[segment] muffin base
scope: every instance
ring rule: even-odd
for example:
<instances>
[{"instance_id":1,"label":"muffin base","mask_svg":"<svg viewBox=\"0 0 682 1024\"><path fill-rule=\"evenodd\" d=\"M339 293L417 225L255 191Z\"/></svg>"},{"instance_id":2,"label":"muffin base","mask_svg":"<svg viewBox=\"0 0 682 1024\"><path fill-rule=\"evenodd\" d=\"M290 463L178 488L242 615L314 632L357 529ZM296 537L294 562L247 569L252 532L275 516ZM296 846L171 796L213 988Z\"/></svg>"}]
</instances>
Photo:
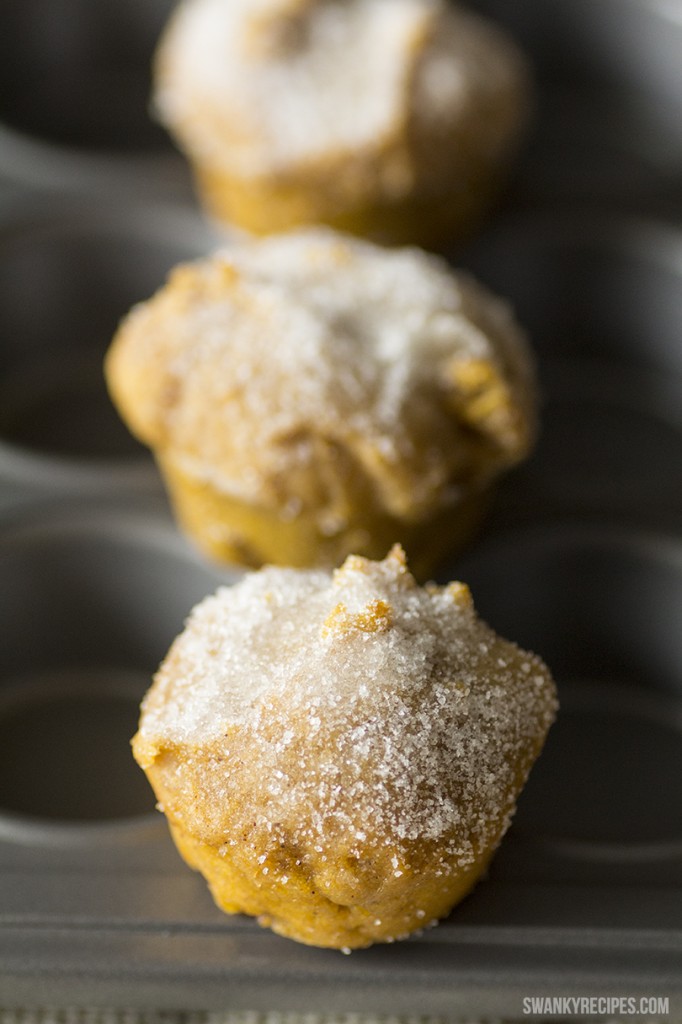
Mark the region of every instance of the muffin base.
<instances>
[{"instance_id":1,"label":"muffin base","mask_svg":"<svg viewBox=\"0 0 682 1024\"><path fill-rule=\"evenodd\" d=\"M191 475L171 457L157 456L179 525L206 555L221 563L253 568L268 564L301 568L338 566L350 553L380 560L396 542L405 548L414 576L422 581L428 578L441 558L465 545L473 535L489 500L486 491L475 492L417 522L407 522L378 510L360 496L357 505L347 517L343 529L325 534L316 515L304 512L288 517L270 509L251 504L220 491L214 486Z\"/></svg>"},{"instance_id":2,"label":"muffin base","mask_svg":"<svg viewBox=\"0 0 682 1024\"><path fill-rule=\"evenodd\" d=\"M391 246L418 245L431 249L441 249L468 236L493 203L500 186L501 176L481 171L466 178L460 177L449 181L450 191L446 197L438 194L343 207L325 194L324 189L313 181L306 183L276 177L245 179L213 167L194 165L194 175L199 198L211 216L225 227L241 229L251 234L261 236L283 232L311 224L322 224L353 235Z\"/></svg>"},{"instance_id":3,"label":"muffin base","mask_svg":"<svg viewBox=\"0 0 682 1024\"><path fill-rule=\"evenodd\" d=\"M179 852L188 865L202 874L218 907L228 914L243 913L256 918L260 925L271 929L278 934L308 945L347 950L364 948L378 942L392 942L434 925L470 892L487 868L494 851L490 849L477 856L474 863L447 876L424 865L417 869L406 868L396 879L392 868L379 884L366 865L356 878L352 902L341 902L326 893L333 892L338 879L346 880L353 867L344 856L325 859L323 875L306 870L285 856L273 865L268 858L256 867L240 862L238 852L219 850L170 824L171 834Z\"/></svg>"}]
</instances>

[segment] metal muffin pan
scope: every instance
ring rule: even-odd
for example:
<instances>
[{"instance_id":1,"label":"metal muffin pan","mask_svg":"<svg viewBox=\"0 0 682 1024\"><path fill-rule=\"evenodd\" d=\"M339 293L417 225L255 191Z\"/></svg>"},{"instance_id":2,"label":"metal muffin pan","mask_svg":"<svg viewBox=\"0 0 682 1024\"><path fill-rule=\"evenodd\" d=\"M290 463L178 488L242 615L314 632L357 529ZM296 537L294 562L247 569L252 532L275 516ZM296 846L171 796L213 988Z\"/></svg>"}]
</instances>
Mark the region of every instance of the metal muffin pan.
<instances>
[{"instance_id":1,"label":"metal muffin pan","mask_svg":"<svg viewBox=\"0 0 682 1024\"><path fill-rule=\"evenodd\" d=\"M679 795L682 761L682 636L676 627L682 607L682 539L560 522L492 539L461 561L484 615L522 642L545 651L559 677L564 711L522 800L517 821L494 862L489 876L446 923L408 942L352 954L308 949L262 931L250 920L222 916L212 904L203 882L180 863L149 795L134 779L126 743L148 675L178 629L186 608L229 576L203 565L155 510L124 514L83 504L53 506L4 525L0 542L0 627L11 640L2 654L0 732L8 737L10 762L0 792L0 882L3 929L0 938L4 990L17 1004L69 1000L120 1005L332 1012L435 1013L451 1017L509 1013L528 994L679 992L682 832Z\"/></svg>"},{"instance_id":2,"label":"metal muffin pan","mask_svg":"<svg viewBox=\"0 0 682 1024\"><path fill-rule=\"evenodd\" d=\"M98 823L132 819L153 812L154 802L148 786L130 762L129 741L135 729L140 700L149 685L149 679L187 615L187 610L219 582L231 578L202 563L181 538L161 509L138 507L133 513L81 501L50 504L47 512L37 507L5 519L0 536L0 619L4 638L0 662L0 839L27 839L48 847L55 834L66 840L71 832L83 841Z\"/></svg>"},{"instance_id":3,"label":"metal muffin pan","mask_svg":"<svg viewBox=\"0 0 682 1024\"><path fill-rule=\"evenodd\" d=\"M150 296L163 282L172 265L205 253L218 241L193 209L136 202L97 204L91 201L20 199L0 211L0 482L16 495L52 492L118 491L124 484L130 489L159 489L159 478L149 454L124 428L107 394L102 371L103 358L120 319L134 303Z\"/></svg>"},{"instance_id":4,"label":"metal muffin pan","mask_svg":"<svg viewBox=\"0 0 682 1024\"><path fill-rule=\"evenodd\" d=\"M682 537L614 527L611 523L556 521L550 525L522 528L491 537L459 561L457 567L470 584L480 613L500 631L530 649L541 650L560 682L562 712L550 734L540 769L532 775L521 802L512 834L517 841L537 842L552 853L551 867L543 857L534 856L531 872L542 877L555 872L557 882L576 874L607 882L623 874L646 885L654 863L658 880L682 882L682 634L677 625L682 619Z\"/></svg>"},{"instance_id":5,"label":"metal muffin pan","mask_svg":"<svg viewBox=\"0 0 682 1024\"><path fill-rule=\"evenodd\" d=\"M535 134L506 202L474 241L453 258L513 302L537 349L543 401L542 430L536 454L502 484L485 524L469 550L442 567L438 577L466 579L482 615L500 632L543 655L556 675L563 707L488 876L444 924L406 942L343 955L281 940L246 918L227 918L214 907L203 881L181 862L129 750L139 699L192 604L236 575L209 565L178 535L150 459L127 439L107 403L100 362L119 317L160 283L168 266L219 242L193 208L152 206L141 197L150 182L165 190L164 158L132 158L110 143L55 144L25 111L0 137L0 698L0 1003L11 1006L65 1005L441 1016L450 1020L521 1017L524 996L669 995L671 1016L682 1016L682 509L682 195L674 193L682 162L682 35L677 7L665 0L477 0L471 4L506 22L536 58L540 98ZM164 6L58 1L51 12L85 57L115 9L147 42ZM34 5L9 2L0 16L2 22L48 58L52 50L25 20ZM81 82L107 68L99 49L96 62L75 63ZM93 188L95 202L63 198ZM16 161L17 140L34 167Z\"/></svg>"},{"instance_id":6,"label":"metal muffin pan","mask_svg":"<svg viewBox=\"0 0 682 1024\"><path fill-rule=\"evenodd\" d=\"M502 216L456 259L511 302L538 355L542 426L536 453L500 490L501 519L594 513L676 529L682 522L682 352L679 341L682 318L682 232L671 224L622 213L601 213L573 208L555 210L538 209Z\"/></svg>"},{"instance_id":7,"label":"metal muffin pan","mask_svg":"<svg viewBox=\"0 0 682 1024\"><path fill-rule=\"evenodd\" d=\"M69 999L154 1006L388 1013L501 1014L520 1008L523 994L680 992L682 845L679 781L682 777L682 533L671 526L680 509L679 423L660 410L674 409L682 375L675 340L679 298L678 234L672 229L621 218L581 225L556 213L502 221L466 255L486 279L514 298L537 340L541 375L547 386L544 418L557 444L509 481L476 545L441 573L470 581L480 612L502 633L543 654L558 678L563 710L488 877L439 929L403 944L343 956L297 946L214 909L203 882L180 862L128 753L137 700L191 604L228 577L199 560L177 535L164 504L123 482L113 511L72 486L72 505L62 508L49 481L0 526L0 630L10 639L0 660L0 736L7 735L10 765L0 789L0 961L4 983L14 1002ZM619 410L607 449L594 455L580 410L551 424L567 382L592 379L595 364ZM656 461L642 426L632 425L632 382L654 380L662 387L643 390L673 440ZM558 392L549 386L556 361L569 370ZM588 424L600 410L599 387L592 394ZM94 749L106 762L81 763ZM61 723L66 733L49 731L49 722Z\"/></svg>"},{"instance_id":8,"label":"metal muffin pan","mask_svg":"<svg viewBox=\"0 0 682 1024\"><path fill-rule=\"evenodd\" d=\"M139 193L190 196L191 188L187 168L165 133L150 115L149 66L157 38L174 4L172 0L123 0L49 0L4 0L0 8L0 182L77 194L87 191L97 194Z\"/></svg>"},{"instance_id":9,"label":"metal muffin pan","mask_svg":"<svg viewBox=\"0 0 682 1024\"><path fill-rule=\"evenodd\" d=\"M468 6L494 19L512 33L531 58L539 90L531 139L518 176L522 195L533 203L541 197L553 202L559 197L614 203L628 200L640 204L645 195L649 204L678 211L682 181L682 120L679 115L682 92L682 9L676 0L496 0L467 0Z\"/></svg>"}]
</instances>

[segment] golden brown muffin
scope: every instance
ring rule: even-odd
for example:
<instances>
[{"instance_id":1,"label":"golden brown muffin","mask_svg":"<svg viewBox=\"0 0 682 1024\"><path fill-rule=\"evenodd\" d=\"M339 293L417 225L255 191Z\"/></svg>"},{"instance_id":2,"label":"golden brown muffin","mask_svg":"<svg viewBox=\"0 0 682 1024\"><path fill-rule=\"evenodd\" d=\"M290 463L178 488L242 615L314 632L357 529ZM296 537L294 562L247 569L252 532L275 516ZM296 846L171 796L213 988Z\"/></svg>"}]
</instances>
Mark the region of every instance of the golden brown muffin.
<instances>
[{"instance_id":1,"label":"golden brown muffin","mask_svg":"<svg viewBox=\"0 0 682 1024\"><path fill-rule=\"evenodd\" d=\"M408 571L403 553L397 546L382 563L352 556L331 576L322 571L267 568L205 600L193 610L183 634L175 641L144 702L133 753L150 780L182 856L206 878L217 904L228 913L245 912L279 933L309 944L349 949L402 938L448 914L481 876L510 822L517 797L541 749L557 708L554 684L543 662L498 636L476 616L468 588L460 583L420 588Z\"/></svg>"},{"instance_id":2,"label":"golden brown muffin","mask_svg":"<svg viewBox=\"0 0 682 1024\"><path fill-rule=\"evenodd\" d=\"M535 404L530 359L526 344L507 307L466 276L454 274L444 263L417 250L389 250L320 229L243 244L177 270L153 300L134 309L122 326L107 357L106 372L112 396L133 432L155 450L182 526L213 558L239 564L338 565L351 551L378 558L396 541L402 542L419 571L427 574L437 557L467 536L489 482L527 453L533 437Z\"/></svg>"},{"instance_id":3,"label":"golden brown muffin","mask_svg":"<svg viewBox=\"0 0 682 1024\"><path fill-rule=\"evenodd\" d=\"M325 224L383 242L431 244L449 242L466 230L487 205L516 150L529 107L529 84L525 61L502 32L478 15L437 0L185 0L170 21L156 58L156 109L193 164L200 194L216 219L257 234L280 232L304 224Z\"/></svg>"}]
</instances>

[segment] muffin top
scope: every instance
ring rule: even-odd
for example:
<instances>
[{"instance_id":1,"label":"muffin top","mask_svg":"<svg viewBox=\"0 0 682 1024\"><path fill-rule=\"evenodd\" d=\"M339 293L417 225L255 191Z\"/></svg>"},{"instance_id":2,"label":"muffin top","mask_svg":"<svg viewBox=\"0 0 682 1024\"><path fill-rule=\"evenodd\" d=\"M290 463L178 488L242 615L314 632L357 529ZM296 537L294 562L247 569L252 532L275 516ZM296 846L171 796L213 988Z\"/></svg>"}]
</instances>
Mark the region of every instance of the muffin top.
<instances>
[{"instance_id":1,"label":"muffin top","mask_svg":"<svg viewBox=\"0 0 682 1024\"><path fill-rule=\"evenodd\" d=\"M490 23L443 0L185 0L171 20L157 54L155 103L161 120L179 133L196 157L240 177L286 174L289 170L344 162L343 186L352 193L371 184L393 200L411 191L415 173L413 143L425 143L431 150L418 170L420 180L431 173L436 181L448 161L445 144L434 154L431 143L452 141L453 129L461 142L494 159L516 136L525 113L527 88L525 63L512 43ZM351 159L358 158L354 174Z\"/></svg>"},{"instance_id":2,"label":"muffin top","mask_svg":"<svg viewBox=\"0 0 682 1024\"><path fill-rule=\"evenodd\" d=\"M192 475L223 492L260 505L312 509L324 516L325 496L335 486L323 476L341 450L369 480L391 513L417 520L426 511L451 500L525 455L533 439L535 401L531 361L525 340L506 305L467 276L453 273L445 263L416 249L388 250L319 228L232 246L205 260L178 268L155 298L135 308L122 325L106 360L111 391L132 429L149 445L168 453Z\"/></svg>"},{"instance_id":3,"label":"muffin top","mask_svg":"<svg viewBox=\"0 0 682 1024\"><path fill-rule=\"evenodd\" d=\"M195 609L159 671L144 704L133 752L143 768L159 763L165 812L194 836L215 844L245 833L267 846L281 838L300 850L357 849L372 833L374 845L405 853L441 843L443 856L465 865L503 830L517 794L553 720L557 702L550 674L540 659L498 636L478 618L465 584L418 587L407 568L402 550L396 547L382 563L352 556L334 573L267 568L204 600Z\"/></svg>"}]
</instances>

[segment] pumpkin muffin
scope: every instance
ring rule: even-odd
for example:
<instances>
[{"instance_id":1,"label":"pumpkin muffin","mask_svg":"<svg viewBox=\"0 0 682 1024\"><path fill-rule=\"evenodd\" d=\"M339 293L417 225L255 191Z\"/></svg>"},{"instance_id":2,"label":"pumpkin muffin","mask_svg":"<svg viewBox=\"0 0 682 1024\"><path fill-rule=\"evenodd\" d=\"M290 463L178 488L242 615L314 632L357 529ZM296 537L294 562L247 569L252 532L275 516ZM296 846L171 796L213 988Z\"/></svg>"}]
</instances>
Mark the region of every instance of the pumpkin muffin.
<instances>
[{"instance_id":1,"label":"pumpkin muffin","mask_svg":"<svg viewBox=\"0 0 682 1024\"><path fill-rule=\"evenodd\" d=\"M200 196L217 220L260 235L280 232L305 224L325 224L386 243L436 245L452 241L466 231L488 205L517 150L529 110L529 77L524 59L502 31L478 15L441 0L184 0L173 16L160 43L155 63L155 109L193 165Z\"/></svg>"},{"instance_id":2,"label":"pumpkin muffin","mask_svg":"<svg viewBox=\"0 0 682 1024\"><path fill-rule=\"evenodd\" d=\"M209 555L222 562L255 567L267 563L301 566L336 566L351 552L379 558L395 542L402 542L420 574L428 574L438 558L468 537L488 486L501 472L524 457L532 444L535 424L535 396L531 361L525 340L506 305L465 275L454 274L445 263L416 249L388 250L323 229L311 230L238 245L175 271L158 295L134 309L122 325L107 356L106 372L112 397L132 431L155 451L182 526Z\"/></svg>"},{"instance_id":3,"label":"pumpkin muffin","mask_svg":"<svg viewBox=\"0 0 682 1024\"><path fill-rule=\"evenodd\" d=\"M543 744L557 707L553 681L541 660L499 637L477 617L468 588L460 583L420 588L408 571L402 551L396 547L382 563L351 556L332 576L319 570L267 568L206 599L193 610L183 634L174 643L143 704L139 730L133 741L133 754L149 778L182 857L205 876L217 904L228 913L244 912L281 934L312 945L349 949L400 939L441 919L468 893L487 866L509 824L518 795Z\"/></svg>"}]
</instances>

